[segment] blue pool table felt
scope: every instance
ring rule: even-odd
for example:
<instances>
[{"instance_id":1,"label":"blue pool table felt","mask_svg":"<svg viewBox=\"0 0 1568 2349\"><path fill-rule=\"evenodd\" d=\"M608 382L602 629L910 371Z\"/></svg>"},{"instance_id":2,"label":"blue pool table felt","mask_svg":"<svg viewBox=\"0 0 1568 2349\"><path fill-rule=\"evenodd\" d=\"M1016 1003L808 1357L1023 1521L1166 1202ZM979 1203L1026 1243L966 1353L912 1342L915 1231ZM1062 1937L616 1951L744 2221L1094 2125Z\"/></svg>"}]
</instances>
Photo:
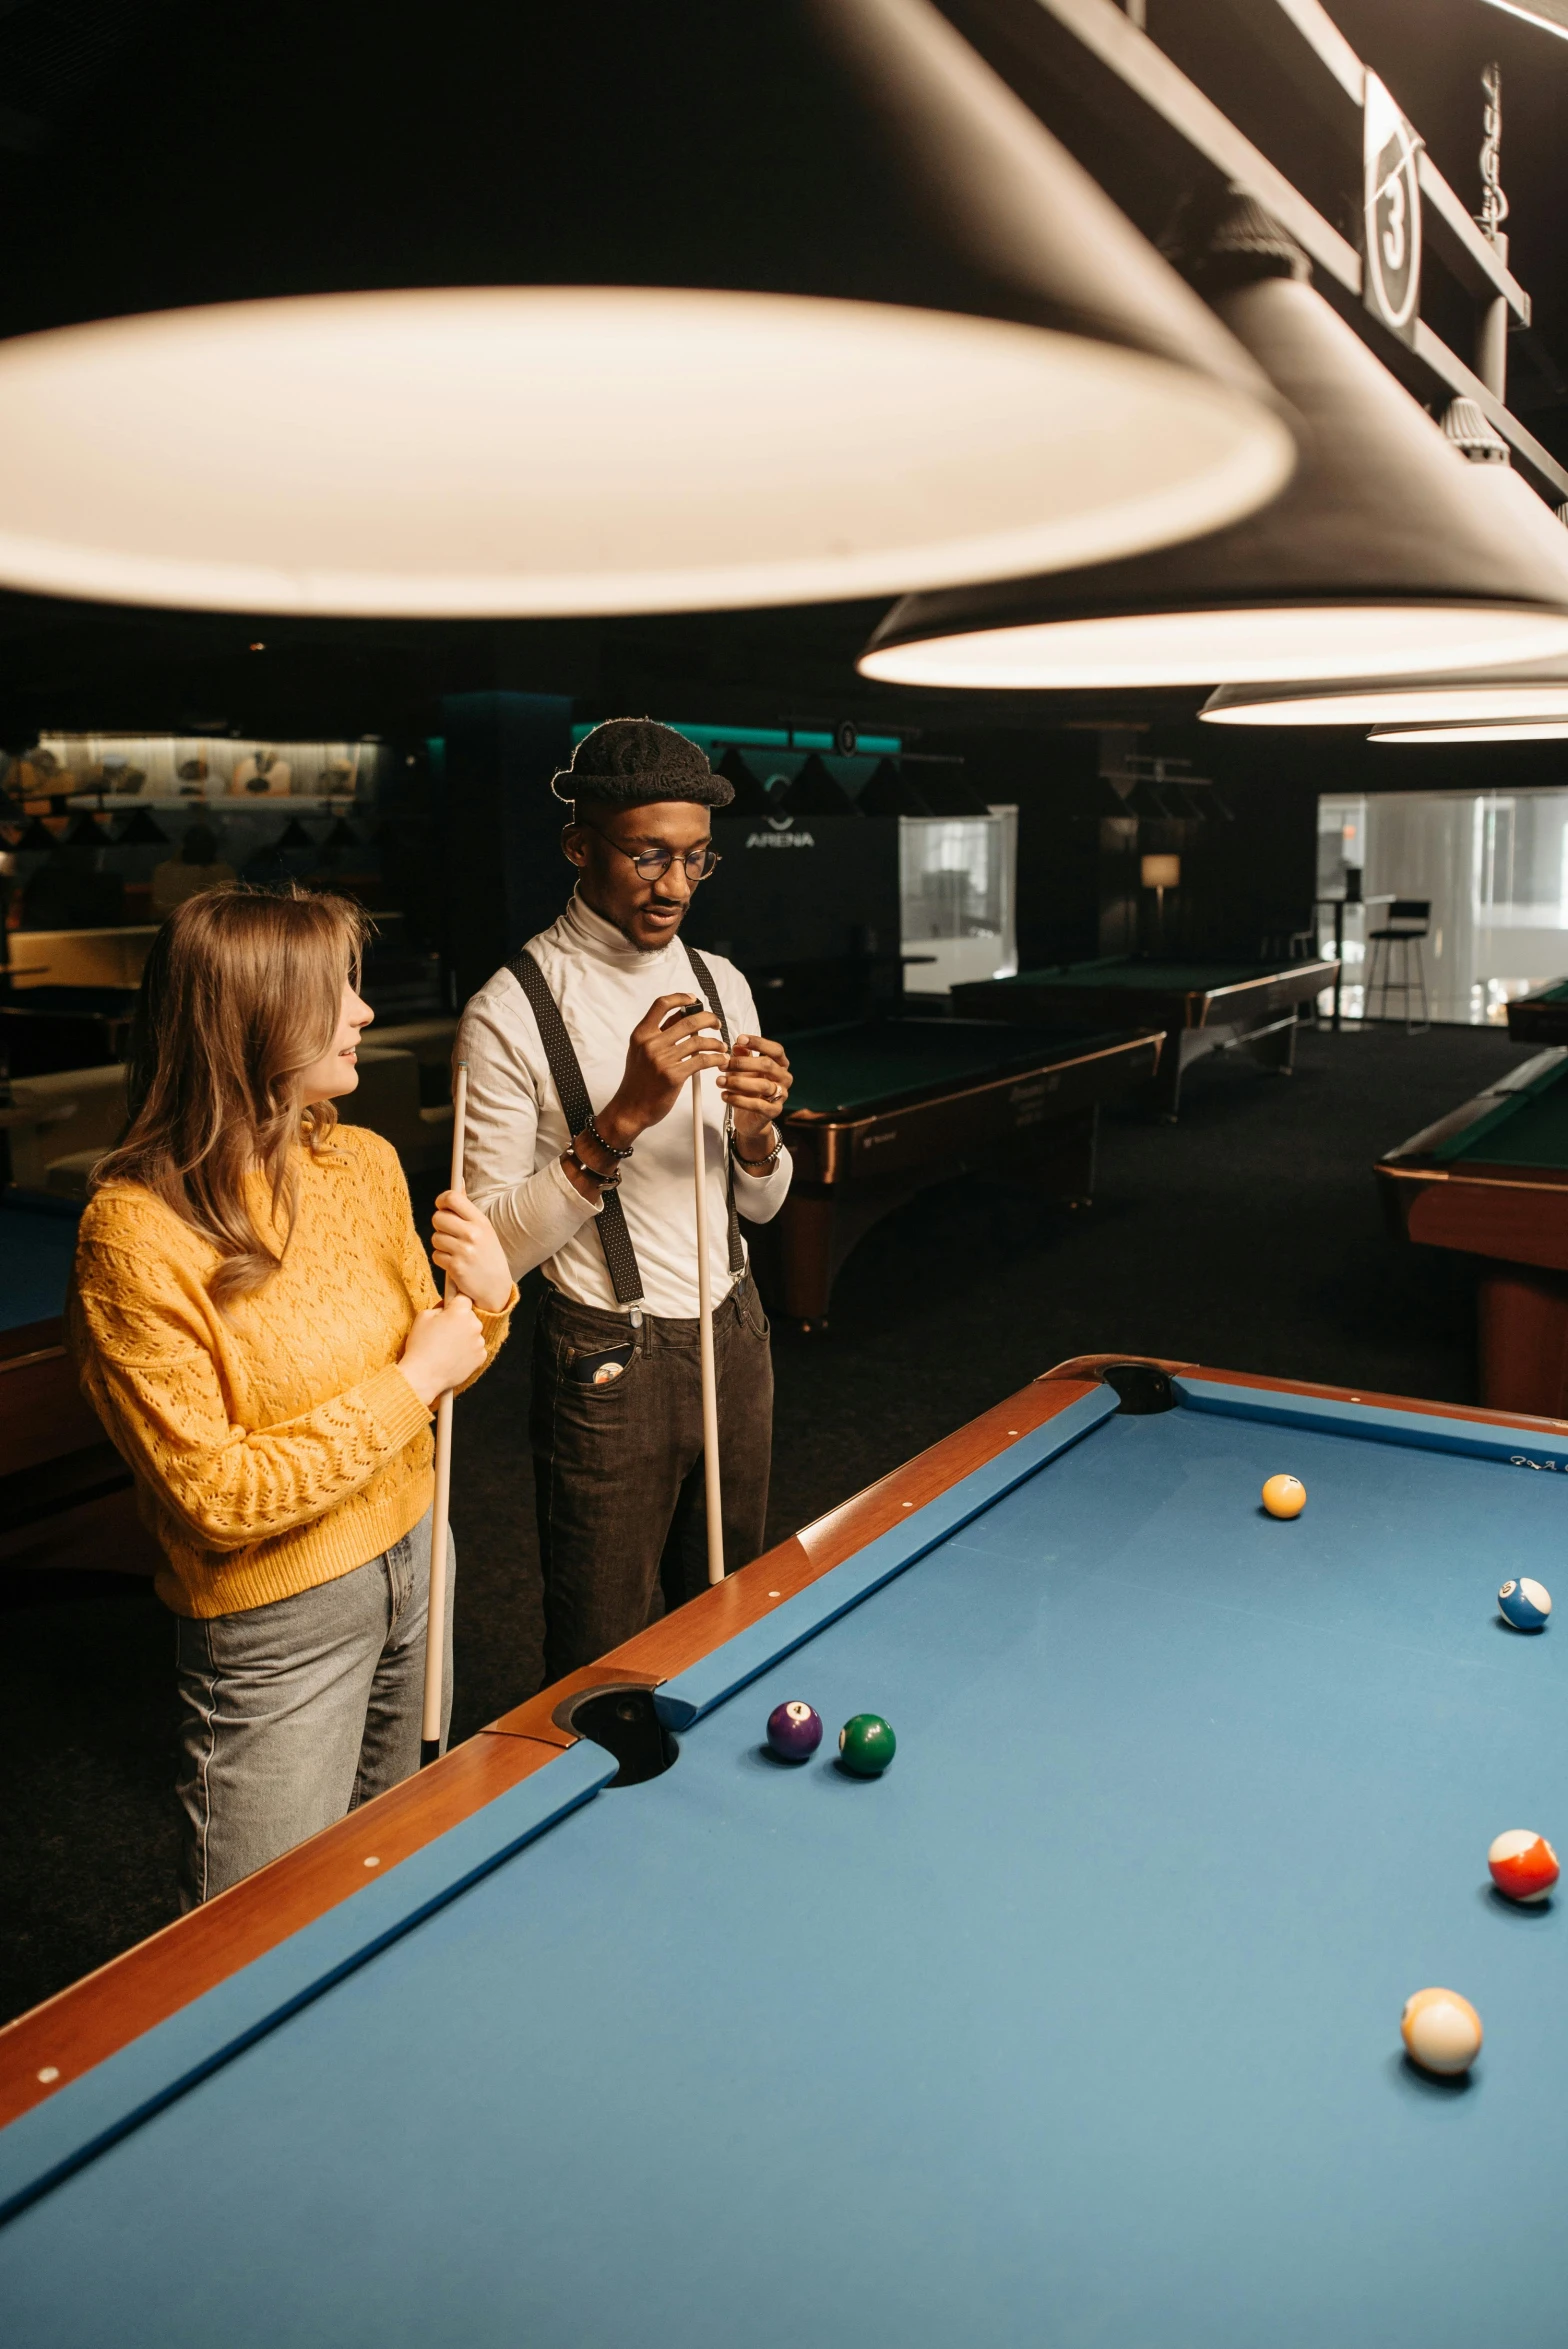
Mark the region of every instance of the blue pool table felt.
<instances>
[{"instance_id":1,"label":"blue pool table felt","mask_svg":"<svg viewBox=\"0 0 1568 2349\"><path fill-rule=\"evenodd\" d=\"M1558 2344L1565 2320L1541 2260L1568 2174L1562 1903L1519 1912L1488 1889L1486 1845L1507 1826L1562 1838L1568 1740L1563 1631L1519 1637L1496 1620L1495 1589L1511 1573L1562 1584L1568 1443L1196 1386L1178 1411L1138 1418L1075 1405L1077 1441L989 1475L973 1513L962 1485L887 1541L924 1554L836 1616L877 1571L853 1559L797 1601L822 1627L779 1661L789 1606L662 1692L681 1756L652 1784L605 1792L605 1758L577 1747L529 1781L545 1830L22 2210L0 2232L0 2305L10 2346L429 2343L730 2349L781 2328L824 2349L1016 2343L1151 2349L1451 2349ZM1425 1983L1454 1986L1480 2007L1487 2045L1467 2086L1430 2083L1400 2057L1400 2004ZM838 1723L868 1707L894 1722L900 1750L884 1780L851 1780L828 1759ZM799 1695L830 1725L821 1757L792 1770L761 1749L767 1711ZM0 2191L25 2169L29 2130L66 2127L93 2074L0 2137ZM242 1999L265 1959L107 2064L156 2063L213 2001ZM483 1823L469 1822L295 1939L336 1931ZM1280 1525L1257 1506L1263 1476L1284 1468L1305 1478L1307 1513Z\"/></svg>"}]
</instances>

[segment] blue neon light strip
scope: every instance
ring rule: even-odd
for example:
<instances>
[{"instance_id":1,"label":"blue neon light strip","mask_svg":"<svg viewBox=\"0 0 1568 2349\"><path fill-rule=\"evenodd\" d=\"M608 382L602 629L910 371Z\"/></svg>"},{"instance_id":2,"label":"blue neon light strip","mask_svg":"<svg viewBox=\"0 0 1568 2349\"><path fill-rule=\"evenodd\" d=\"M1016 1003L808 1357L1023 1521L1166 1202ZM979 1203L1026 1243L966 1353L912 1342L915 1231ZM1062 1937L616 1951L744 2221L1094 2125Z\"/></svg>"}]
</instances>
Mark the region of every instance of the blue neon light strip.
<instances>
[{"instance_id":1,"label":"blue neon light strip","mask_svg":"<svg viewBox=\"0 0 1568 2349\"><path fill-rule=\"evenodd\" d=\"M715 745L779 751L783 753L817 751L825 754L876 757L901 755L903 738L893 735L858 734L854 753L838 754L833 733L820 730L716 726L682 721L668 721L675 729L711 753ZM599 722L574 724L571 735L574 748Z\"/></svg>"}]
</instances>

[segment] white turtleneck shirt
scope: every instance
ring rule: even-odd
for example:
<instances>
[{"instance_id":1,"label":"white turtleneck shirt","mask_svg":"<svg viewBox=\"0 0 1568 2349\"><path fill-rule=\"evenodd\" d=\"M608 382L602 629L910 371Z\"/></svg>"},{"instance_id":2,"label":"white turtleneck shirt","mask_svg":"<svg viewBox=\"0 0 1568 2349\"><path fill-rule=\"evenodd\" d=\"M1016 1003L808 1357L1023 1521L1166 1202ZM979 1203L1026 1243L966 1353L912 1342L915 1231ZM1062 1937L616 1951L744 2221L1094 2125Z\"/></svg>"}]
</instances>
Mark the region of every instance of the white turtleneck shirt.
<instances>
[{"instance_id":1,"label":"white turtleneck shirt","mask_svg":"<svg viewBox=\"0 0 1568 2349\"><path fill-rule=\"evenodd\" d=\"M560 1165L570 1134L531 1006L510 970L502 969L467 1003L455 1053L468 1066L465 1185L500 1237L515 1279L538 1266L567 1298L604 1311L628 1310L615 1297L596 1226L600 1205L581 1196ZM661 995L702 993L680 939L645 953L574 895L561 919L528 942L561 1012L595 1110L608 1103L622 1083L630 1036ZM644 1310L661 1317L694 1319L699 1311L690 1101L684 1090L670 1115L640 1135L617 1190L642 1277ZM712 1294L718 1301L733 1284L728 1260L724 1110L714 1072L702 1078L706 1148L706 1223ZM768 1222L784 1203L792 1170L787 1149L770 1175L760 1179L736 1168L733 1187L742 1219ZM704 951L733 1038L761 1032L755 1002L743 977L725 958Z\"/></svg>"}]
</instances>

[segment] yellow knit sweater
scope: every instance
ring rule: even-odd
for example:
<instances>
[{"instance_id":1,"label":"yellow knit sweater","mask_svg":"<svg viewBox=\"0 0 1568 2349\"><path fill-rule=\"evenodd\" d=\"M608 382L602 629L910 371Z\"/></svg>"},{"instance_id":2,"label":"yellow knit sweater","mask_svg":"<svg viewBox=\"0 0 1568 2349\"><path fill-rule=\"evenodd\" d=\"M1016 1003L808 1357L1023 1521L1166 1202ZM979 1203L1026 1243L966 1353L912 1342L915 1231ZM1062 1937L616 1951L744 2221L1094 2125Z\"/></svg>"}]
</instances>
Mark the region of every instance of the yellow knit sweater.
<instances>
[{"instance_id":1,"label":"yellow knit sweater","mask_svg":"<svg viewBox=\"0 0 1568 2349\"><path fill-rule=\"evenodd\" d=\"M206 1293L217 1250L140 1185L107 1184L83 1214L68 1311L69 1339L85 1392L135 1477L142 1514L165 1554L155 1587L174 1612L199 1619L255 1608L322 1584L373 1559L417 1524L433 1499L431 1414L396 1366L416 1314L439 1301L395 1151L368 1130L339 1126L320 1158L298 1149L299 1212L278 1272L221 1312ZM508 1331L509 1309L480 1317L491 1359ZM260 1231L269 1232L268 1186L257 1174L250 1203Z\"/></svg>"}]
</instances>

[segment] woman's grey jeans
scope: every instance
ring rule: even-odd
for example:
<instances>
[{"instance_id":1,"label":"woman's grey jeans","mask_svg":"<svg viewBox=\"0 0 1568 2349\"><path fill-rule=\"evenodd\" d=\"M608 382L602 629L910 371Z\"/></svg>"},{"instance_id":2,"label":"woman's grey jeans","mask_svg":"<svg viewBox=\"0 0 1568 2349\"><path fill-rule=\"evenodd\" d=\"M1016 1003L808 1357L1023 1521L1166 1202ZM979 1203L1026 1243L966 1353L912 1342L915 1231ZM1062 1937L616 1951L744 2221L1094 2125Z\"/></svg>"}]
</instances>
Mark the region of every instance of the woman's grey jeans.
<instances>
[{"instance_id":1,"label":"woman's grey jeans","mask_svg":"<svg viewBox=\"0 0 1568 2349\"><path fill-rule=\"evenodd\" d=\"M428 1515L383 1554L332 1581L266 1606L207 1620L177 1619L177 1675L181 1709L177 1790L183 1816L181 1908L198 1905L418 1770L432 1517ZM451 1613L455 1574L455 1548L447 1585L448 1637L442 1728L443 1750L451 1706Z\"/></svg>"}]
</instances>

